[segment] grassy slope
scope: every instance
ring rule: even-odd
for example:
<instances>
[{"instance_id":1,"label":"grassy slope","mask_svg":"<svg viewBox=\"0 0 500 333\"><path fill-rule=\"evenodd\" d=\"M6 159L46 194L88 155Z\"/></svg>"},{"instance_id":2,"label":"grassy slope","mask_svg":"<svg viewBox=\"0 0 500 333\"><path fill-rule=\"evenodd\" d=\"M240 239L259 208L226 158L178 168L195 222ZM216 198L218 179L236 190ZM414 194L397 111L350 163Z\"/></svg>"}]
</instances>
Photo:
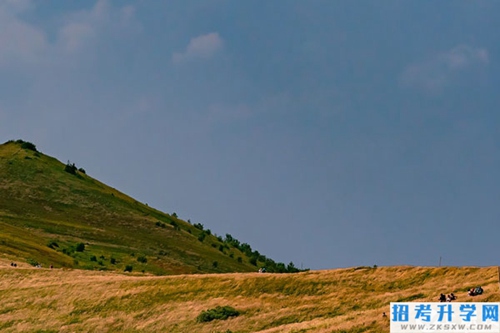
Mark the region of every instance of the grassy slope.
<instances>
[{"instance_id":1,"label":"grassy slope","mask_svg":"<svg viewBox=\"0 0 500 333\"><path fill-rule=\"evenodd\" d=\"M30 150L22 149L20 144L12 142L0 145L0 253L6 258L25 261L31 259L48 266L108 270L123 270L126 265L132 265L134 270L158 274L200 273L207 272L236 272L255 271L256 267L249 263L249 259L237 249L227 247L219 250L221 243L212 234L200 242L197 238L201 231L186 222L142 204L83 173L73 175L64 171L64 164L53 158ZM75 245L83 241L86 245L85 252L74 252ZM147 263L138 262L139 255L147 258ZM52 240L58 245L51 248L47 246ZM172 220L180 227L179 231L171 225ZM243 258L241 264L237 260L238 256ZM116 264L111 264L111 258L116 260ZM161 227L157 226L156 222L162 222ZM92 255L96 257L96 261L91 260ZM215 260L218 265L214 267Z\"/></svg>"},{"instance_id":2,"label":"grassy slope","mask_svg":"<svg viewBox=\"0 0 500 333\"><path fill-rule=\"evenodd\" d=\"M0 331L5 332L25 331L84 332L219 332L305 332L351 332L389 332L389 320L381 316L382 312L389 312L389 301L436 301L439 294L454 292L458 297L458 301L500 301L497 268L453 268L449 267L435 268L407 267L359 268L317 271L294 274L269 274L247 273L165 276L138 276L119 273L75 270L37 269L27 266L11 268L5 260L0 262ZM200 312L219 305L229 305L241 311L241 316L223 321L218 320L207 323L196 323L196 317ZM478 285L484 286L485 294L473 298L466 295L466 289Z\"/></svg>"}]
</instances>

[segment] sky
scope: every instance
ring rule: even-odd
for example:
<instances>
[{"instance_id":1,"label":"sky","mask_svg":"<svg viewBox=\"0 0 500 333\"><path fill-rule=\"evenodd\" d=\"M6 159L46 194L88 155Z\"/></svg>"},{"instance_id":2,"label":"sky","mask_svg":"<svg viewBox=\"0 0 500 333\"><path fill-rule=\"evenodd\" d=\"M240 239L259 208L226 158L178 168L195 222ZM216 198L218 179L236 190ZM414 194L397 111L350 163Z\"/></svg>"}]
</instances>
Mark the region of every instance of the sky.
<instances>
[{"instance_id":1,"label":"sky","mask_svg":"<svg viewBox=\"0 0 500 333\"><path fill-rule=\"evenodd\" d=\"M0 0L0 142L18 138L32 142L44 153L84 168L89 175L153 207L203 225L219 235L229 234L276 261L314 270L357 266L422 265L483 266L498 265L500 222L500 26L498 1L324 1L210 0L132 1Z\"/></svg>"}]
</instances>

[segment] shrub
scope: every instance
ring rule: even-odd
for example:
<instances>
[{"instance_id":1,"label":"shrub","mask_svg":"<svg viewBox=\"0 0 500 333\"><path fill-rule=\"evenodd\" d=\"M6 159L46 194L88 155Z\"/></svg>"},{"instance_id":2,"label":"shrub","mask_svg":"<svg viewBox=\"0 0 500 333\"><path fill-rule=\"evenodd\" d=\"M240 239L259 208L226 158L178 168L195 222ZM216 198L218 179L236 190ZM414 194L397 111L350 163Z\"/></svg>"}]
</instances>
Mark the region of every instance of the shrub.
<instances>
[{"instance_id":1,"label":"shrub","mask_svg":"<svg viewBox=\"0 0 500 333\"><path fill-rule=\"evenodd\" d=\"M86 174L86 172L83 168L79 168L78 171L84 174Z\"/></svg>"},{"instance_id":2,"label":"shrub","mask_svg":"<svg viewBox=\"0 0 500 333\"><path fill-rule=\"evenodd\" d=\"M252 249L250 245L246 243L241 243L239 247L239 250L244 253L248 256L250 256L252 253Z\"/></svg>"},{"instance_id":3,"label":"shrub","mask_svg":"<svg viewBox=\"0 0 500 333\"><path fill-rule=\"evenodd\" d=\"M213 261L212 266L214 267L212 268L217 268L218 266L218 262L217 261Z\"/></svg>"},{"instance_id":4,"label":"shrub","mask_svg":"<svg viewBox=\"0 0 500 333\"><path fill-rule=\"evenodd\" d=\"M78 243L76 246L75 250L78 252L83 252L85 249L85 244L83 243Z\"/></svg>"},{"instance_id":5,"label":"shrub","mask_svg":"<svg viewBox=\"0 0 500 333\"><path fill-rule=\"evenodd\" d=\"M170 224L171 225L174 227L174 230L180 230L180 228L178 224L174 221L171 221Z\"/></svg>"},{"instance_id":6,"label":"shrub","mask_svg":"<svg viewBox=\"0 0 500 333\"><path fill-rule=\"evenodd\" d=\"M138 256L137 259L137 261L143 263L147 263L147 258L144 256Z\"/></svg>"},{"instance_id":7,"label":"shrub","mask_svg":"<svg viewBox=\"0 0 500 333\"><path fill-rule=\"evenodd\" d=\"M92 261L96 262L97 260L96 256L94 255L90 257L90 261Z\"/></svg>"},{"instance_id":8,"label":"shrub","mask_svg":"<svg viewBox=\"0 0 500 333\"><path fill-rule=\"evenodd\" d=\"M126 272L132 272L133 268L133 266L131 265L126 265L125 269L123 270Z\"/></svg>"},{"instance_id":9,"label":"shrub","mask_svg":"<svg viewBox=\"0 0 500 333\"><path fill-rule=\"evenodd\" d=\"M21 148L34 151L37 152L36 146L33 143L29 142L22 142L21 147Z\"/></svg>"},{"instance_id":10,"label":"shrub","mask_svg":"<svg viewBox=\"0 0 500 333\"><path fill-rule=\"evenodd\" d=\"M58 243L56 241L52 240L48 242L47 245L50 248L54 249L55 247L59 247Z\"/></svg>"},{"instance_id":11,"label":"shrub","mask_svg":"<svg viewBox=\"0 0 500 333\"><path fill-rule=\"evenodd\" d=\"M32 265L33 266L38 266L39 264L39 262L34 259L30 258L27 259L28 264Z\"/></svg>"},{"instance_id":12,"label":"shrub","mask_svg":"<svg viewBox=\"0 0 500 333\"><path fill-rule=\"evenodd\" d=\"M251 257L249 262L253 265L256 266L257 264L257 258L255 257Z\"/></svg>"},{"instance_id":13,"label":"shrub","mask_svg":"<svg viewBox=\"0 0 500 333\"><path fill-rule=\"evenodd\" d=\"M203 223L202 225L201 223L196 223L192 225L194 226L194 227L198 229L203 231L204 229Z\"/></svg>"},{"instance_id":14,"label":"shrub","mask_svg":"<svg viewBox=\"0 0 500 333\"><path fill-rule=\"evenodd\" d=\"M74 175L76 174L77 168L74 163L72 165L70 161L68 161L66 165L64 170L69 173Z\"/></svg>"},{"instance_id":15,"label":"shrub","mask_svg":"<svg viewBox=\"0 0 500 333\"><path fill-rule=\"evenodd\" d=\"M206 236L207 235L203 232L198 236L198 240L201 242L203 242Z\"/></svg>"},{"instance_id":16,"label":"shrub","mask_svg":"<svg viewBox=\"0 0 500 333\"><path fill-rule=\"evenodd\" d=\"M159 221L158 221L154 224L158 227L165 228L166 226L165 224Z\"/></svg>"},{"instance_id":17,"label":"shrub","mask_svg":"<svg viewBox=\"0 0 500 333\"><path fill-rule=\"evenodd\" d=\"M220 320L224 320L230 317L235 317L239 315L240 314L237 310L230 306L226 306L222 307L218 306L215 308L203 311L198 315L196 320L201 323L204 322L209 322L216 319Z\"/></svg>"},{"instance_id":18,"label":"shrub","mask_svg":"<svg viewBox=\"0 0 500 333\"><path fill-rule=\"evenodd\" d=\"M240 255L238 258L237 256L237 261L240 263L242 263L242 258Z\"/></svg>"},{"instance_id":19,"label":"shrub","mask_svg":"<svg viewBox=\"0 0 500 333\"><path fill-rule=\"evenodd\" d=\"M116 265L116 259L112 257L110 259L110 263L114 265L115 263Z\"/></svg>"}]
</instances>

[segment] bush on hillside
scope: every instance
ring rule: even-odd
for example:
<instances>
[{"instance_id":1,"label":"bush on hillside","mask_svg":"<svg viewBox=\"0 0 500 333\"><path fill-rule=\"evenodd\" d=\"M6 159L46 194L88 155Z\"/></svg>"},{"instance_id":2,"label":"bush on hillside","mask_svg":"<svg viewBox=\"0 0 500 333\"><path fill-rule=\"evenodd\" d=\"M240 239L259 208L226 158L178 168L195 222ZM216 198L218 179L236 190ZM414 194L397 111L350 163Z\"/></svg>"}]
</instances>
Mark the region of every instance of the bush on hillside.
<instances>
[{"instance_id":1,"label":"bush on hillside","mask_svg":"<svg viewBox=\"0 0 500 333\"><path fill-rule=\"evenodd\" d=\"M131 265L126 265L125 269L123 270L126 272L132 272L133 268L133 266Z\"/></svg>"},{"instance_id":2,"label":"bush on hillside","mask_svg":"<svg viewBox=\"0 0 500 333\"><path fill-rule=\"evenodd\" d=\"M143 263L147 263L147 258L144 256L138 256L137 259L137 261Z\"/></svg>"},{"instance_id":3,"label":"bush on hillside","mask_svg":"<svg viewBox=\"0 0 500 333\"><path fill-rule=\"evenodd\" d=\"M78 243L75 248L76 251L79 252L83 252L85 249L85 244L83 243Z\"/></svg>"},{"instance_id":4,"label":"bush on hillside","mask_svg":"<svg viewBox=\"0 0 500 333\"><path fill-rule=\"evenodd\" d=\"M21 144L21 148L34 151L34 152L38 152L37 151L35 144L34 144L30 142L24 142Z\"/></svg>"},{"instance_id":5,"label":"bush on hillside","mask_svg":"<svg viewBox=\"0 0 500 333\"><path fill-rule=\"evenodd\" d=\"M290 262L287 266L287 272L290 273L294 273L299 272L299 269L296 268L293 262Z\"/></svg>"},{"instance_id":6,"label":"bush on hillside","mask_svg":"<svg viewBox=\"0 0 500 333\"><path fill-rule=\"evenodd\" d=\"M234 308L230 306L218 306L215 308L203 311L198 315L196 320L201 323L205 322L209 322L216 319L220 320L224 320L229 318L230 317L235 317L239 315L241 313Z\"/></svg>"},{"instance_id":7,"label":"bush on hillside","mask_svg":"<svg viewBox=\"0 0 500 333\"><path fill-rule=\"evenodd\" d=\"M256 266L257 264L257 258L255 257L251 257L249 262L253 265Z\"/></svg>"},{"instance_id":8,"label":"bush on hillside","mask_svg":"<svg viewBox=\"0 0 500 333\"><path fill-rule=\"evenodd\" d=\"M52 240L48 242L47 245L50 248L54 249L55 247L59 247L58 243L56 241Z\"/></svg>"},{"instance_id":9,"label":"bush on hillside","mask_svg":"<svg viewBox=\"0 0 500 333\"><path fill-rule=\"evenodd\" d=\"M39 264L39 262L34 259L30 258L28 258L27 261L27 263L33 266L38 266Z\"/></svg>"},{"instance_id":10,"label":"bush on hillside","mask_svg":"<svg viewBox=\"0 0 500 333\"><path fill-rule=\"evenodd\" d=\"M154 224L158 227L165 228L166 226L165 224L160 221L158 221Z\"/></svg>"},{"instance_id":11,"label":"bush on hillside","mask_svg":"<svg viewBox=\"0 0 500 333\"><path fill-rule=\"evenodd\" d=\"M77 170L77 168L73 162L72 165L70 161L68 161L65 167L64 171L65 171L71 174L75 175Z\"/></svg>"},{"instance_id":12,"label":"bush on hillside","mask_svg":"<svg viewBox=\"0 0 500 333\"><path fill-rule=\"evenodd\" d=\"M170 224L171 225L173 226L174 230L180 230L180 226L175 221L171 221Z\"/></svg>"}]
</instances>

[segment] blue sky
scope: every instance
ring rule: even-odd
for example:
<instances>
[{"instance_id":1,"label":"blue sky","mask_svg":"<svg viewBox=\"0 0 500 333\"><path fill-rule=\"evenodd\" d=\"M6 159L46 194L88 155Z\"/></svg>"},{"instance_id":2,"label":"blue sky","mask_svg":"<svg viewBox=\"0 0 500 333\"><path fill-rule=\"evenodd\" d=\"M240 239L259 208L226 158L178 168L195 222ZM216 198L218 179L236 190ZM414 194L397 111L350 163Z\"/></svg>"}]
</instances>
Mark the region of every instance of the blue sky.
<instances>
[{"instance_id":1,"label":"blue sky","mask_svg":"<svg viewBox=\"0 0 500 333\"><path fill-rule=\"evenodd\" d=\"M0 142L20 138L34 142L43 152L86 169L88 174L158 209L204 225L219 235L230 234L275 260L315 269L371 265L438 265L440 256L444 265L497 265L500 201L499 102L500 2L490 1L210 1L59 1L1 0L0 5Z\"/></svg>"}]
</instances>

